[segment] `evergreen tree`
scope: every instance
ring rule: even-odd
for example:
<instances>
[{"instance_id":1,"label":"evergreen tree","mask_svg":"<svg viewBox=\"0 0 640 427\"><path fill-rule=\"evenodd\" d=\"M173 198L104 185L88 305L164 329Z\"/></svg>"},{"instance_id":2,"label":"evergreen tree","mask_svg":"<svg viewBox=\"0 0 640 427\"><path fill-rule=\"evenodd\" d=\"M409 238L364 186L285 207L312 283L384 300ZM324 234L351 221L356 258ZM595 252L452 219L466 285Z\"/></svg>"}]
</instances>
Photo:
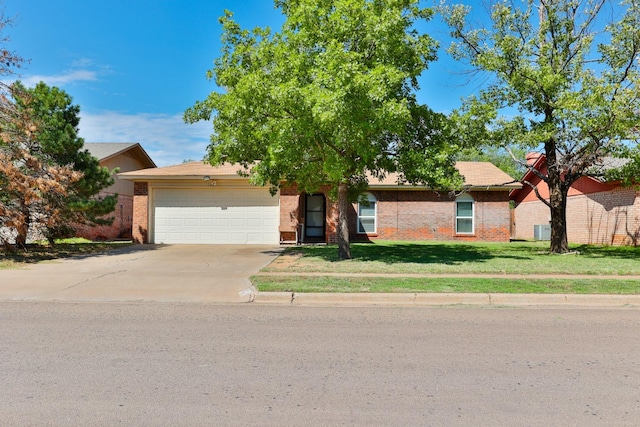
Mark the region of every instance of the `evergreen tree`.
<instances>
[{"instance_id":1,"label":"evergreen tree","mask_svg":"<svg viewBox=\"0 0 640 427\"><path fill-rule=\"evenodd\" d=\"M79 114L80 108L72 103L72 98L61 89L48 86L41 81L33 88L26 88L18 81L14 86L17 108L30 117L35 125L35 130L32 135L33 143L28 149L29 153L43 163L44 167L57 168L65 168L78 174L78 179L66 182L65 192L47 192L43 194L41 202L37 204L31 204L31 217L43 225L46 237L52 242L55 238L72 236L74 232L74 225L83 224L109 224L114 220L104 216L114 211L118 196L112 195L98 197L98 192L114 183L109 169L99 166L99 161L83 148L84 140L78 136ZM49 217L52 211L56 212L56 221L52 222Z\"/></svg>"}]
</instances>

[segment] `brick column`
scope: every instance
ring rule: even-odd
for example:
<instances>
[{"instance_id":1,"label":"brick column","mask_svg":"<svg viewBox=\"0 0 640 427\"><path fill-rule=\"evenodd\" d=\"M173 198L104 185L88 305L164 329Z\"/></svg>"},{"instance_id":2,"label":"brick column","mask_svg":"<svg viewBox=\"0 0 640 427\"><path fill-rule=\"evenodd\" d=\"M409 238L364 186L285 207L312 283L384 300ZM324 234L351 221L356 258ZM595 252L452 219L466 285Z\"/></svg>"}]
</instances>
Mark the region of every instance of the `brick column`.
<instances>
[{"instance_id":1,"label":"brick column","mask_svg":"<svg viewBox=\"0 0 640 427\"><path fill-rule=\"evenodd\" d=\"M149 221L148 212L148 182L134 182L133 210L132 233L133 240L138 243L149 243L148 228Z\"/></svg>"},{"instance_id":2,"label":"brick column","mask_svg":"<svg viewBox=\"0 0 640 427\"><path fill-rule=\"evenodd\" d=\"M300 195L295 184L283 186L280 190L279 196L280 202L280 225L279 223L280 239L281 242L292 242L296 241L298 225L300 221L299 202Z\"/></svg>"}]
</instances>

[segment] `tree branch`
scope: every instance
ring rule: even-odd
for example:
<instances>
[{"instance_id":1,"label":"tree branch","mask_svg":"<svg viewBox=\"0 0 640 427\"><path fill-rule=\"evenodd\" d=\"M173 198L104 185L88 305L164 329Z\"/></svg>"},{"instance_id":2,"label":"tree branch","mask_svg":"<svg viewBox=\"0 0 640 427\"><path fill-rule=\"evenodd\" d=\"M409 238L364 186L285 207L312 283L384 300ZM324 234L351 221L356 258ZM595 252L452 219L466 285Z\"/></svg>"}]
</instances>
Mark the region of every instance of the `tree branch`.
<instances>
[{"instance_id":1,"label":"tree branch","mask_svg":"<svg viewBox=\"0 0 640 427\"><path fill-rule=\"evenodd\" d=\"M544 182L548 182L548 178L534 167L533 164L530 164L526 161L524 161L516 157L512 150L508 147L505 147L505 149L513 160L517 163L533 173L534 174Z\"/></svg>"},{"instance_id":2,"label":"tree branch","mask_svg":"<svg viewBox=\"0 0 640 427\"><path fill-rule=\"evenodd\" d=\"M534 192L538 199L544 203L547 207L551 208L551 206L550 202L543 198L539 192L538 187L530 182L526 180L521 181L530 187Z\"/></svg>"}]
</instances>

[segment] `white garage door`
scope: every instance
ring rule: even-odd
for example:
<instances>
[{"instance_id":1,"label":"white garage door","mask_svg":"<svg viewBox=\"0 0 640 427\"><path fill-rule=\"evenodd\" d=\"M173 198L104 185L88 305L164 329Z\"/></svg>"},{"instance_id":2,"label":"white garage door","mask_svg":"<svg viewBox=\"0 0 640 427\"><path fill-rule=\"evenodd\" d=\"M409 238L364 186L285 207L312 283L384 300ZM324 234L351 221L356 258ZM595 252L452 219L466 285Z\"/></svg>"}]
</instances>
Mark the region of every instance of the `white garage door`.
<instances>
[{"instance_id":1,"label":"white garage door","mask_svg":"<svg viewBox=\"0 0 640 427\"><path fill-rule=\"evenodd\" d=\"M279 197L270 195L268 190L261 188L239 189L208 188L204 189L157 189L153 190L154 242L170 244L181 243L206 244L277 244L279 240Z\"/></svg>"}]
</instances>

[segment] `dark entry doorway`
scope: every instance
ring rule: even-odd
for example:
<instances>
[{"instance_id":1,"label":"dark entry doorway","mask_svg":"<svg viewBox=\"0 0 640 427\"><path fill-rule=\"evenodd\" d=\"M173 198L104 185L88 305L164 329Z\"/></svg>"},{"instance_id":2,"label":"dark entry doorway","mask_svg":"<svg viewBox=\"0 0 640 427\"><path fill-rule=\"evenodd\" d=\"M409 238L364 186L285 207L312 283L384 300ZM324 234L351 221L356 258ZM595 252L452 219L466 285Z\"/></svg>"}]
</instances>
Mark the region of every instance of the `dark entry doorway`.
<instances>
[{"instance_id":1,"label":"dark entry doorway","mask_svg":"<svg viewBox=\"0 0 640 427\"><path fill-rule=\"evenodd\" d=\"M324 194L314 194L312 195L306 195L305 206L305 237L311 239L324 240L325 236L325 232L326 216L325 212L326 206Z\"/></svg>"}]
</instances>

